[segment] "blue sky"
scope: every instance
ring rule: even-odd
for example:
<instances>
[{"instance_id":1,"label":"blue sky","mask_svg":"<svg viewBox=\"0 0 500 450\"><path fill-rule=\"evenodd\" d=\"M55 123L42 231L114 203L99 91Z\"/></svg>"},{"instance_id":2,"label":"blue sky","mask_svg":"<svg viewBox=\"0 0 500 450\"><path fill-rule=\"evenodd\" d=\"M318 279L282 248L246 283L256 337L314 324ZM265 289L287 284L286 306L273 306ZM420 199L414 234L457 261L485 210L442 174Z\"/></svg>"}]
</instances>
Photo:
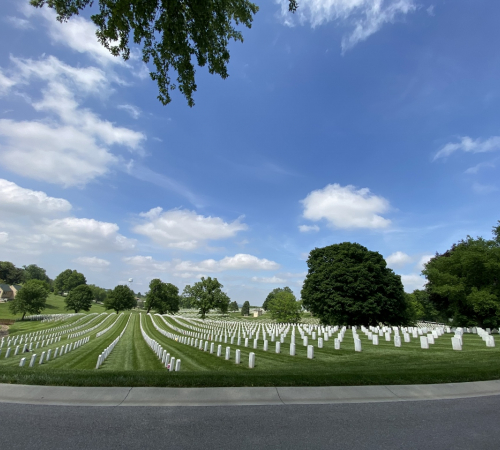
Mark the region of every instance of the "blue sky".
<instances>
[{"instance_id":1,"label":"blue sky","mask_svg":"<svg viewBox=\"0 0 500 450\"><path fill-rule=\"evenodd\" d=\"M302 0L296 15L287 13L285 0L262 2L251 30L243 30L245 42L230 44L229 78L223 80L198 67L194 108L175 90L172 103L163 107L137 49L127 63L108 54L98 43L87 13L60 25L49 9L37 10L20 1L8 1L3 7L0 56L0 258L20 265L35 263L45 268L52 278L67 267L84 272L88 281L109 289L132 278L134 290L145 292L152 277L184 287L204 276L217 277L233 300L260 305L272 288L289 285L298 297L307 268L306 261L310 249L347 241L358 242L383 255L409 291L423 286L422 263L468 235L489 237L499 217L498 173L500 141L500 54L499 3L492 0L417 1L413 0Z\"/></svg>"}]
</instances>

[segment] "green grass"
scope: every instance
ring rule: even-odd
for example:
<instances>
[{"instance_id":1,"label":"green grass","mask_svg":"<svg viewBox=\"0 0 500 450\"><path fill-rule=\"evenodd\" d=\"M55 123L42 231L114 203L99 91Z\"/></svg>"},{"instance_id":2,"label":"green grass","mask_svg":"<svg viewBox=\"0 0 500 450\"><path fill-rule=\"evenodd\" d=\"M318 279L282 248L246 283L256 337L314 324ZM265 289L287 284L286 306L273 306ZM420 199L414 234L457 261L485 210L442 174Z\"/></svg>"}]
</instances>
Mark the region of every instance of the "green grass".
<instances>
[{"instance_id":1,"label":"green grass","mask_svg":"<svg viewBox=\"0 0 500 450\"><path fill-rule=\"evenodd\" d=\"M47 299L46 308L42 312L42 314L60 314L73 313L73 311L67 311L65 308L66 305L64 301L65 297L61 296L51 293ZM13 320L20 319L23 314L13 315L8 308L9 302L6 303L0 303L0 319L9 319ZM88 313L100 313L105 311L104 305L99 305L94 303Z\"/></svg>"},{"instance_id":2,"label":"green grass","mask_svg":"<svg viewBox=\"0 0 500 450\"><path fill-rule=\"evenodd\" d=\"M315 348L315 359L308 360L300 336L296 335L296 357L289 356L290 334L282 346L282 354L275 354L275 343L269 342L269 351L263 352L261 339L257 349L216 342L215 349L221 343L224 356L220 357L165 337L153 326L153 321L161 328L174 333L167 323L186 331L191 323L181 320L184 326L168 317L166 325L160 317L142 315L144 328L148 335L159 342L173 357L183 360L181 372L176 373L167 371L143 339L140 330L139 313L133 312L124 314L108 332L99 338L95 338L95 333L111 324L116 319L115 315L90 334L92 338L89 343L72 352L46 364L31 369L18 367L20 355L6 359L0 355L0 382L76 386L185 386L198 387L221 386L311 386L344 385L408 384L443 383L500 379L500 343L497 334L495 338L497 347L489 349L477 335L464 335L464 351L458 352L451 349L451 334L446 334L438 339L428 350L421 350L418 338L409 343L402 343L402 347L396 348L392 342L385 342L381 337L378 346L373 346L363 333L359 332L363 348L362 353L354 352L354 344L350 330L346 332L340 351L334 349L333 335L322 349ZM129 314L132 316L126 331L106 361L99 370L94 370L98 355L119 335L128 320ZM10 330L15 333L25 332L29 329L49 328L56 324L24 323L17 322ZM248 369L248 355L252 350L256 355L256 368ZM241 350L242 365L235 365L234 359L236 347ZM231 361L224 361L225 346L231 347ZM55 348L61 343L50 346Z\"/></svg>"}]
</instances>

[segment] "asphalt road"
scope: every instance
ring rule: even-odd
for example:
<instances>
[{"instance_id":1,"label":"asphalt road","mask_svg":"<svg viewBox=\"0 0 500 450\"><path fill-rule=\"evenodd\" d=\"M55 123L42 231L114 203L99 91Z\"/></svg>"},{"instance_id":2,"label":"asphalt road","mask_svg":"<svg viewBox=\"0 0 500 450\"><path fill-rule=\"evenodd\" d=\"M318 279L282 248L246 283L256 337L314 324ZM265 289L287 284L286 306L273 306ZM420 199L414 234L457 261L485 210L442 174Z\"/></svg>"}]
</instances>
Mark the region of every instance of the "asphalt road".
<instances>
[{"instance_id":1,"label":"asphalt road","mask_svg":"<svg viewBox=\"0 0 500 450\"><path fill-rule=\"evenodd\" d=\"M314 405L184 407L114 407L60 406L29 405L0 403L0 448L9 450L22 449L122 449L127 448L148 449L302 449L370 449L466 450L496 448L500 442L500 396L464 399L373 403Z\"/></svg>"}]
</instances>

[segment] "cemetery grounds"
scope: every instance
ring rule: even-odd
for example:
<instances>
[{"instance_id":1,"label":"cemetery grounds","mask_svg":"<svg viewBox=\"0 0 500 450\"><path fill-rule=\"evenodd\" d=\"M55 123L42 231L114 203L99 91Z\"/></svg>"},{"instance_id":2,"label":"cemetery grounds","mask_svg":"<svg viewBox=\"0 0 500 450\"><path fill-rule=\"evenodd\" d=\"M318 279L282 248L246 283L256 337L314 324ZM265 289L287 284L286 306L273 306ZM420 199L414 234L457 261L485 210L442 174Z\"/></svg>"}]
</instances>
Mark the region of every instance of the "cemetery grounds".
<instances>
[{"instance_id":1,"label":"cemetery grounds","mask_svg":"<svg viewBox=\"0 0 500 450\"><path fill-rule=\"evenodd\" d=\"M161 386L182 387L249 386L311 386L444 383L500 379L500 352L497 334L488 335L485 330L477 329L454 330L438 324L420 324L414 328L389 328L376 330L372 328L321 327L315 319L306 318L298 325L275 323L264 316L249 320L240 316L224 316L210 315L203 321L192 310L173 315L146 314L144 310L116 314L103 311L103 307L94 307L89 314L55 314L44 320L19 321L10 326L9 333L0 338L0 383L9 383L70 386ZM422 348L422 337L429 337L428 349ZM461 346L461 350L452 349L452 337ZM378 345L374 345L374 336L378 336Z\"/></svg>"}]
</instances>

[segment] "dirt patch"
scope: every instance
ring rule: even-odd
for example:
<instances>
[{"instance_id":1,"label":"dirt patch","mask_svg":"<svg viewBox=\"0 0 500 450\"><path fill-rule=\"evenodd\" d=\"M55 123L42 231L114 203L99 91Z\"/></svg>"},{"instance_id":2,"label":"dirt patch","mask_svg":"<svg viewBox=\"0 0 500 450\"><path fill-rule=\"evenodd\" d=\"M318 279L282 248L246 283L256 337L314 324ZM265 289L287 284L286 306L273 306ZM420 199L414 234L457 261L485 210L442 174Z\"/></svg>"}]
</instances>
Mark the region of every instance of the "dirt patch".
<instances>
[{"instance_id":1,"label":"dirt patch","mask_svg":"<svg viewBox=\"0 0 500 450\"><path fill-rule=\"evenodd\" d=\"M0 338L8 335L9 334L8 332L9 326L7 325L0 325Z\"/></svg>"}]
</instances>

